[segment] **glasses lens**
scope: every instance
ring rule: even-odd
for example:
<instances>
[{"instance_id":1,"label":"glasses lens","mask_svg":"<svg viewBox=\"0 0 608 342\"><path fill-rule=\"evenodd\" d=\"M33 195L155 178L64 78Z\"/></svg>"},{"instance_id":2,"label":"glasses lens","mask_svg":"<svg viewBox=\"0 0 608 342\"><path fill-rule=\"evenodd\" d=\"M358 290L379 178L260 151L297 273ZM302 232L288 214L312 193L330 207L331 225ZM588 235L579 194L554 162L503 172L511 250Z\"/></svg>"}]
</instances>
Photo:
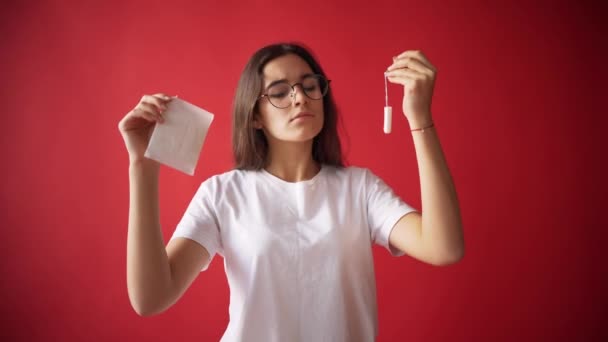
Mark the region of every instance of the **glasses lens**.
<instances>
[{"instance_id":1,"label":"glasses lens","mask_svg":"<svg viewBox=\"0 0 608 342\"><path fill-rule=\"evenodd\" d=\"M328 83L324 77L320 75L312 75L308 76L302 80L302 86L305 93L308 97L312 99L317 100L321 99L327 92L328 86L327 88L327 83Z\"/></svg>"},{"instance_id":2,"label":"glasses lens","mask_svg":"<svg viewBox=\"0 0 608 342\"><path fill-rule=\"evenodd\" d=\"M328 81L321 75L310 75L301 80L301 87L307 97L314 100L319 100L324 96L325 96L328 90ZM293 88L286 82L281 82L270 87L267 91L268 100L276 107L281 108L286 108L290 106L292 101L292 96Z\"/></svg>"},{"instance_id":3,"label":"glasses lens","mask_svg":"<svg viewBox=\"0 0 608 342\"><path fill-rule=\"evenodd\" d=\"M281 82L283 83L278 83L269 88L267 92L269 101L276 107L281 108L285 108L291 105L291 99L290 95L292 91L291 85Z\"/></svg>"}]
</instances>

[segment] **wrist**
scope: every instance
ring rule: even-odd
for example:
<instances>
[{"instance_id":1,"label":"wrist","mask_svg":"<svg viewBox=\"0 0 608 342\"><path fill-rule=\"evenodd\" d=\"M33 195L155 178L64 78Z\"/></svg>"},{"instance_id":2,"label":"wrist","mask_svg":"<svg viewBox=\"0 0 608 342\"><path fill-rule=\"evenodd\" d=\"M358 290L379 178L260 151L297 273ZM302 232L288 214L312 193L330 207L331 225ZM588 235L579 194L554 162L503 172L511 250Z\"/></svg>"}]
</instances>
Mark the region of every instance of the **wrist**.
<instances>
[{"instance_id":1,"label":"wrist","mask_svg":"<svg viewBox=\"0 0 608 342\"><path fill-rule=\"evenodd\" d=\"M414 122L410 123L410 129L412 132L415 131L423 131L426 129L434 127L434 123L433 121L429 119L430 120L418 122Z\"/></svg>"},{"instance_id":2,"label":"wrist","mask_svg":"<svg viewBox=\"0 0 608 342\"><path fill-rule=\"evenodd\" d=\"M148 158L142 157L144 158L130 159L129 164L129 168L131 171L135 171L140 170L148 172L158 172L160 168L160 164L156 161Z\"/></svg>"},{"instance_id":3,"label":"wrist","mask_svg":"<svg viewBox=\"0 0 608 342\"><path fill-rule=\"evenodd\" d=\"M433 119L431 113L426 111L420 111L422 112L417 112L411 113L413 114L408 117L408 121L410 128L411 129L416 129L429 126L433 123Z\"/></svg>"}]
</instances>

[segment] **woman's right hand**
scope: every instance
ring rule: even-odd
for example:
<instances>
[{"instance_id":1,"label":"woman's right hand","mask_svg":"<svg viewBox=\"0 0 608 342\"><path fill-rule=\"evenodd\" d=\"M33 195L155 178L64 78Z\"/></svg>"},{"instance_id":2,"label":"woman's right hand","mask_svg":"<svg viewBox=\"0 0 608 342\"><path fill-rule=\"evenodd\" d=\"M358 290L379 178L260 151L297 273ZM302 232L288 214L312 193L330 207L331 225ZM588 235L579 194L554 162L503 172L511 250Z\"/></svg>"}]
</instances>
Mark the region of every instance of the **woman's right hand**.
<instances>
[{"instance_id":1,"label":"woman's right hand","mask_svg":"<svg viewBox=\"0 0 608 342\"><path fill-rule=\"evenodd\" d=\"M172 97L162 93L151 95L144 95L136 106L122 118L118 125L119 130L125 143L129 156L131 162L142 161L145 159L144 154L148 146L153 129L156 123L163 123L164 121L162 114L167 108L168 103L172 100Z\"/></svg>"}]
</instances>

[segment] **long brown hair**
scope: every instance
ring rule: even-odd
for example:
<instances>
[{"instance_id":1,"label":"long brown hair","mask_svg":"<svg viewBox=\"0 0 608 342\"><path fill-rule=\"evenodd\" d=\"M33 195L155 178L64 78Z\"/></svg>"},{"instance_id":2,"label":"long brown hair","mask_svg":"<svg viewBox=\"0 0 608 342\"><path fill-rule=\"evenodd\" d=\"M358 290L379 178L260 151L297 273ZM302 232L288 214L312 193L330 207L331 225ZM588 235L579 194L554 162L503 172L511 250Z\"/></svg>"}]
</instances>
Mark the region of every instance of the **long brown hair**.
<instances>
[{"instance_id":1,"label":"long brown hair","mask_svg":"<svg viewBox=\"0 0 608 342\"><path fill-rule=\"evenodd\" d=\"M294 54L306 61L314 73L326 76L321 67L310 52L300 44L290 43L278 43L263 47L252 56L246 65L239 80L233 104L232 137L234 159L236 168L244 170L259 170L266 166L268 150L268 143L262 130L256 129L253 124L254 116L258 110L258 98L262 92L263 82L263 70L266 64L276 58L289 54ZM322 129L314 139L312 152L314 160L321 164L343 167L341 146L337 128L338 116L337 108L333 99L331 86L323 99L324 121Z\"/></svg>"}]
</instances>

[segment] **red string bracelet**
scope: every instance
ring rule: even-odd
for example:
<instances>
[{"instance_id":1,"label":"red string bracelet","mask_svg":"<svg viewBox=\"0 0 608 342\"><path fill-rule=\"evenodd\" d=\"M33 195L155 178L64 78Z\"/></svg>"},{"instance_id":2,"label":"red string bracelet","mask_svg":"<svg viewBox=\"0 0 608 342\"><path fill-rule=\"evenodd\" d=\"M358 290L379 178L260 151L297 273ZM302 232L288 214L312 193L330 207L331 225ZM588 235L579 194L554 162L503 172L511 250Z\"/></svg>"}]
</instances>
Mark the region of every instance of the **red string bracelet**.
<instances>
[{"instance_id":1,"label":"red string bracelet","mask_svg":"<svg viewBox=\"0 0 608 342\"><path fill-rule=\"evenodd\" d=\"M429 126L421 128L414 129L410 130L413 131L411 132L418 131L424 132L424 130L429 128L434 127L434 123L431 123Z\"/></svg>"}]
</instances>

